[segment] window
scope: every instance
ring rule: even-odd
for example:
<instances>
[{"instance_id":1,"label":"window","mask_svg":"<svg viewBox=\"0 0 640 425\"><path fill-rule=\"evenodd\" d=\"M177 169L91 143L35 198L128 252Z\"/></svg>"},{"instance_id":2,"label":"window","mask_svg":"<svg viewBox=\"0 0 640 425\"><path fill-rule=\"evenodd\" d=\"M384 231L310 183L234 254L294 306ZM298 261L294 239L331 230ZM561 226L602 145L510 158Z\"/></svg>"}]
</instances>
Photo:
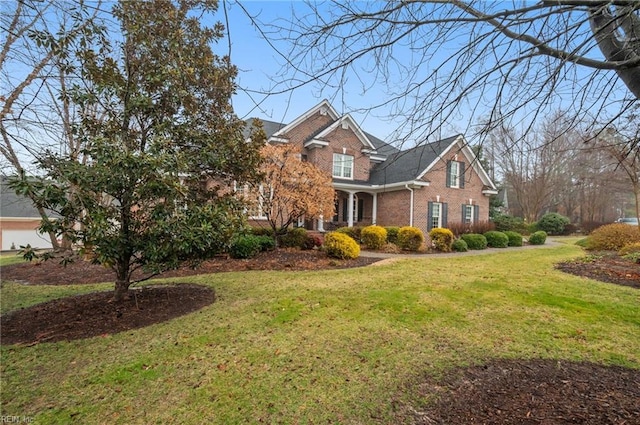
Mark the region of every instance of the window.
<instances>
[{"instance_id":1,"label":"window","mask_svg":"<svg viewBox=\"0 0 640 425\"><path fill-rule=\"evenodd\" d=\"M251 188L247 185L242 186L235 186L235 191L237 196L246 203L245 212L249 218L258 219L267 219L263 206L263 202L264 188L261 184L257 190Z\"/></svg>"},{"instance_id":2,"label":"window","mask_svg":"<svg viewBox=\"0 0 640 425\"><path fill-rule=\"evenodd\" d=\"M472 224L474 221L474 206L472 205L463 205L463 223L468 224Z\"/></svg>"},{"instance_id":3,"label":"window","mask_svg":"<svg viewBox=\"0 0 640 425\"><path fill-rule=\"evenodd\" d=\"M440 203L433 203L432 206L430 228L440 228L441 226L441 207L442 207Z\"/></svg>"},{"instance_id":4,"label":"window","mask_svg":"<svg viewBox=\"0 0 640 425\"><path fill-rule=\"evenodd\" d=\"M428 202L428 209L427 226L429 231L434 228L441 228L447 226L447 209L448 204L440 202Z\"/></svg>"},{"instance_id":5,"label":"window","mask_svg":"<svg viewBox=\"0 0 640 425\"><path fill-rule=\"evenodd\" d=\"M446 186L453 188L464 188L464 174L465 170L464 163L456 161L448 161L447 165Z\"/></svg>"},{"instance_id":6,"label":"window","mask_svg":"<svg viewBox=\"0 0 640 425\"><path fill-rule=\"evenodd\" d=\"M353 170L354 156L349 155L334 153L333 156L333 177L336 177L348 179L353 179Z\"/></svg>"}]
</instances>

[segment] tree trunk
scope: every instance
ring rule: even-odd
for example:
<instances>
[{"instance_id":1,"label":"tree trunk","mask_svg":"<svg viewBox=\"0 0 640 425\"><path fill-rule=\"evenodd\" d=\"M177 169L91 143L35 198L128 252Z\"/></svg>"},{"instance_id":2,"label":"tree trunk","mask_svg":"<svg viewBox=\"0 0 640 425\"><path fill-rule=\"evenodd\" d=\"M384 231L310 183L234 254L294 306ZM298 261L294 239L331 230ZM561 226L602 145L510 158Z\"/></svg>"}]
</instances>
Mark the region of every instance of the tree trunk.
<instances>
[{"instance_id":1,"label":"tree trunk","mask_svg":"<svg viewBox=\"0 0 640 425\"><path fill-rule=\"evenodd\" d=\"M113 299L113 301L117 303L121 302L125 299L128 294L130 283L128 280L123 280L117 279L115 283L115 289Z\"/></svg>"}]
</instances>

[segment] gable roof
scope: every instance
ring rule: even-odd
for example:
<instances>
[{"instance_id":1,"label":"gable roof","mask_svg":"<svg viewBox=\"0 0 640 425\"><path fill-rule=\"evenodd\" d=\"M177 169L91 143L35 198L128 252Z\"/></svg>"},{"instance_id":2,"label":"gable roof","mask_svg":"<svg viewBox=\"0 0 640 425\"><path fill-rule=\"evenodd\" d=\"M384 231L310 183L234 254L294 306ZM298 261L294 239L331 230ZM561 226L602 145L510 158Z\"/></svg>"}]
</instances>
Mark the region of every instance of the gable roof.
<instances>
[{"instance_id":1,"label":"gable roof","mask_svg":"<svg viewBox=\"0 0 640 425\"><path fill-rule=\"evenodd\" d=\"M382 185L415 180L422 176L453 144L460 136L457 135L438 141L422 145L403 151L398 151L394 154L388 157L384 163L380 164L371 171L370 178L370 183L374 185Z\"/></svg>"}]
</instances>

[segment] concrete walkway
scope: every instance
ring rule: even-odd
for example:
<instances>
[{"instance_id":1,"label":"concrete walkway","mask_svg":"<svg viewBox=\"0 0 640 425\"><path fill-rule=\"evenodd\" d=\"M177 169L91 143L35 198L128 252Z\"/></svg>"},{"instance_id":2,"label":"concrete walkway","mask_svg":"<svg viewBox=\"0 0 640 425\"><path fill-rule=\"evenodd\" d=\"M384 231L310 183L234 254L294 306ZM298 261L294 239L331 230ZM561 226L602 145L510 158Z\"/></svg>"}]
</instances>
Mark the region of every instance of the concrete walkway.
<instances>
[{"instance_id":1,"label":"concrete walkway","mask_svg":"<svg viewBox=\"0 0 640 425\"><path fill-rule=\"evenodd\" d=\"M521 247L495 248L489 248L482 250L469 250L466 252L456 252L444 253L436 252L420 254L414 253L400 253L400 254L361 250L360 255L362 257L377 258L383 259L392 258L412 258L416 259L431 258L444 258L482 255L506 252L510 252L527 250L553 247L561 245L561 243L547 238L545 245L525 245Z\"/></svg>"}]
</instances>

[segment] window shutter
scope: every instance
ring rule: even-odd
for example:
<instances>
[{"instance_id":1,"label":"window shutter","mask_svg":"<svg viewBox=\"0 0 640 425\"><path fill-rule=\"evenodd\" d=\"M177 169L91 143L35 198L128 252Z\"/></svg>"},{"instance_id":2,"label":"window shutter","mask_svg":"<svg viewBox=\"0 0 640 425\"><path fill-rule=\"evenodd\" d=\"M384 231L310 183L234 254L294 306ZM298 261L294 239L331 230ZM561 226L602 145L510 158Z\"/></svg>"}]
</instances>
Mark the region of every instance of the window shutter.
<instances>
[{"instance_id":1,"label":"window shutter","mask_svg":"<svg viewBox=\"0 0 640 425\"><path fill-rule=\"evenodd\" d=\"M451 187L451 161L447 161L446 170L446 187Z\"/></svg>"},{"instance_id":2,"label":"window shutter","mask_svg":"<svg viewBox=\"0 0 640 425\"><path fill-rule=\"evenodd\" d=\"M477 204L475 207L474 205L474 223L477 223L479 220L480 212L480 208Z\"/></svg>"},{"instance_id":3,"label":"window shutter","mask_svg":"<svg viewBox=\"0 0 640 425\"><path fill-rule=\"evenodd\" d=\"M465 164L464 162L460 162L459 165L459 173L460 171L459 180L459 188L464 188L465 178Z\"/></svg>"},{"instance_id":4,"label":"window shutter","mask_svg":"<svg viewBox=\"0 0 640 425\"><path fill-rule=\"evenodd\" d=\"M463 204L461 207L461 223L465 223L466 207L467 206Z\"/></svg>"},{"instance_id":5,"label":"window shutter","mask_svg":"<svg viewBox=\"0 0 640 425\"><path fill-rule=\"evenodd\" d=\"M428 231L432 230L433 226L432 227L433 209L433 202L429 201L428 204L428 212L427 225L428 223L427 229Z\"/></svg>"},{"instance_id":6,"label":"window shutter","mask_svg":"<svg viewBox=\"0 0 640 425\"><path fill-rule=\"evenodd\" d=\"M448 204L446 203L442 203L441 206L441 224L443 228L447 228L447 209Z\"/></svg>"}]
</instances>

